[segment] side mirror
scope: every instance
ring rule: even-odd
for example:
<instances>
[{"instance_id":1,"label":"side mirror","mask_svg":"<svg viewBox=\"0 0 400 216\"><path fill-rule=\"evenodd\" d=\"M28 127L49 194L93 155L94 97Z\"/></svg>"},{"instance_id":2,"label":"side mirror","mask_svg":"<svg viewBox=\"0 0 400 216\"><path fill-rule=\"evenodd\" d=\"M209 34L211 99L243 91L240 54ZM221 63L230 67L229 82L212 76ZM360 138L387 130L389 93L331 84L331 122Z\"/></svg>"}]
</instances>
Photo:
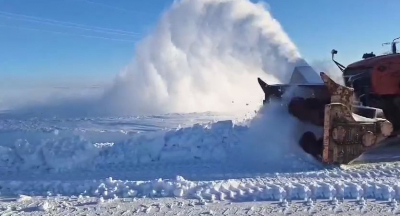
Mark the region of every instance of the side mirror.
<instances>
[{"instance_id":1,"label":"side mirror","mask_svg":"<svg viewBox=\"0 0 400 216\"><path fill-rule=\"evenodd\" d=\"M338 51L334 49L333 48L331 52L332 56L332 60L338 67L343 73L345 69L345 66L344 66L336 61L334 59L334 55L338 53Z\"/></svg>"},{"instance_id":2,"label":"side mirror","mask_svg":"<svg viewBox=\"0 0 400 216\"><path fill-rule=\"evenodd\" d=\"M334 55L338 53L338 51L334 49L333 48L331 52L332 56L332 59L334 59Z\"/></svg>"}]
</instances>

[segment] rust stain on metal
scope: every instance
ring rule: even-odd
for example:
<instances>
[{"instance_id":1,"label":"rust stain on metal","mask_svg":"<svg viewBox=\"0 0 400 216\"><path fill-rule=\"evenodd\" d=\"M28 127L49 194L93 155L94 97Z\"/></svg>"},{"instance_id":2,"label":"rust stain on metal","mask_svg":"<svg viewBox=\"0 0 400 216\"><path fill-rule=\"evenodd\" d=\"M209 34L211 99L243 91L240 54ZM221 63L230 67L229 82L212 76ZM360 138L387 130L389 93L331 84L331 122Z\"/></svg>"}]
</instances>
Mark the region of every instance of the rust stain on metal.
<instances>
[{"instance_id":1,"label":"rust stain on metal","mask_svg":"<svg viewBox=\"0 0 400 216\"><path fill-rule=\"evenodd\" d=\"M347 163L356 158L368 149L376 145L381 141L389 136L393 129L393 127L391 123L385 119L370 119L367 121L358 118L354 118L352 110L353 110L353 98L354 90L336 83L325 74L321 72L321 77L331 94L331 103L325 106L324 127L323 142L324 146L323 155L323 162L328 164L339 163Z\"/></svg>"},{"instance_id":2,"label":"rust stain on metal","mask_svg":"<svg viewBox=\"0 0 400 216\"><path fill-rule=\"evenodd\" d=\"M333 150L333 155L323 158L329 158L329 163L347 163L356 158L366 150L371 147L376 146L379 141L386 137L381 131L380 127L382 123L389 124L385 119L375 119L371 121L357 121L351 114L350 110L342 104L336 103L334 104L327 105L326 109L330 109L326 118L324 129L324 146L327 146ZM324 151L324 154L330 154L330 152ZM378 136L382 137L378 140Z\"/></svg>"},{"instance_id":3,"label":"rust stain on metal","mask_svg":"<svg viewBox=\"0 0 400 216\"><path fill-rule=\"evenodd\" d=\"M362 138L362 142L364 146L369 147L373 145L376 141L376 137L373 132L370 131L366 131L363 136Z\"/></svg>"},{"instance_id":4,"label":"rust stain on metal","mask_svg":"<svg viewBox=\"0 0 400 216\"><path fill-rule=\"evenodd\" d=\"M331 161L329 152L330 148L330 126L329 128L330 122L330 105L326 105L325 107L324 116L324 125L323 144L324 146L322 158L324 163L330 163Z\"/></svg>"},{"instance_id":5,"label":"rust stain on metal","mask_svg":"<svg viewBox=\"0 0 400 216\"><path fill-rule=\"evenodd\" d=\"M331 95L331 103L341 103L343 104L351 110L352 110L352 106L354 99L354 89L349 87L343 86L335 82L328 76L325 73L321 72L321 77L323 81Z\"/></svg>"},{"instance_id":6,"label":"rust stain on metal","mask_svg":"<svg viewBox=\"0 0 400 216\"><path fill-rule=\"evenodd\" d=\"M339 142L343 142L344 139L346 134L346 130L341 126L337 126L339 127L335 127L332 131L332 137L335 141Z\"/></svg>"}]
</instances>

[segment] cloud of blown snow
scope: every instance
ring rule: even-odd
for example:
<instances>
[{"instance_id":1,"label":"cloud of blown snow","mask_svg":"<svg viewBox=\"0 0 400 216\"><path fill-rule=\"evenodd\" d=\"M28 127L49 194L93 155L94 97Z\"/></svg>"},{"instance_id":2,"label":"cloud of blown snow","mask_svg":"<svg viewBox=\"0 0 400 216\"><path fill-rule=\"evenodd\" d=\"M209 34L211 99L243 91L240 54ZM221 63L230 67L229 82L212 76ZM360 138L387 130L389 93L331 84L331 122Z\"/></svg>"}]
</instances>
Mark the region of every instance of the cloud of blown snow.
<instances>
[{"instance_id":1,"label":"cloud of blown snow","mask_svg":"<svg viewBox=\"0 0 400 216\"><path fill-rule=\"evenodd\" d=\"M108 104L115 105L111 109L120 112L181 112L204 111L226 111L244 108L247 103L256 105L260 104L263 94L255 79L259 76L272 83L288 80L295 65L304 64L296 47L285 33L277 20L275 20L263 4L254 4L247 0L183 0L174 3L170 10L166 12L153 32L138 45L136 54L132 63L116 80L115 84L106 94L104 98Z\"/></svg>"},{"instance_id":2,"label":"cloud of blown snow","mask_svg":"<svg viewBox=\"0 0 400 216\"><path fill-rule=\"evenodd\" d=\"M323 133L323 128L299 121L298 119L288 113L287 109L287 105L292 97L300 93L301 95L301 90L295 87L287 90L280 101L272 101L261 108L256 116L248 122L249 129L242 139L245 144L240 147L240 151L235 152L230 155L235 161L244 164L250 164L254 167L260 167L271 170L277 169L281 171L295 169L302 167L316 166L318 163L312 156L304 152L298 143L304 132L311 131L320 139Z\"/></svg>"},{"instance_id":3,"label":"cloud of blown snow","mask_svg":"<svg viewBox=\"0 0 400 216\"><path fill-rule=\"evenodd\" d=\"M309 63L317 72L324 72L328 75L336 82L340 84L344 85L344 81L342 75L342 73L336 65L330 60L315 60Z\"/></svg>"},{"instance_id":4,"label":"cloud of blown snow","mask_svg":"<svg viewBox=\"0 0 400 216\"><path fill-rule=\"evenodd\" d=\"M133 61L116 78L111 88L107 89L102 97L90 100L84 99L62 102L58 100L56 105L52 104L46 107L45 112L60 114L60 110L67 112L73 109L77 113L124 115L177 112L230 111L256 109L261 105L263 93L255 78L260 77L269 83L287 82L295 66L305 65L296 47L285 32L279 23L271 14L262 3L253 3L248 0L183 0L174 2L171 8L164 13L155 29L137 45L137 49Z\"/></svg>"}]
</instances>

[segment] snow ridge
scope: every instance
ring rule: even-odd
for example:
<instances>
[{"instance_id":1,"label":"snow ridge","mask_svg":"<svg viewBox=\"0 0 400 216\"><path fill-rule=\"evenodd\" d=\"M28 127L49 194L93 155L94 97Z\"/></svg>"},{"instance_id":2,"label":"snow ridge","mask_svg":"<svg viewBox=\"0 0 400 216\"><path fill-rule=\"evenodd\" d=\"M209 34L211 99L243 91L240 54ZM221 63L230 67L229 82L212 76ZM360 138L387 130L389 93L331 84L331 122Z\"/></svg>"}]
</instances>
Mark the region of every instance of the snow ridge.
<instances>
[{"instance_id":1,"label":"snow ridge","mask_svg":"<svg viewBox=\"0 0 400 216\"><path fill-rule=\"evenodd\" d=\"M316 162L301 150L296 141L298 135L297 120L287 114L280 103L272 103L260 110L256 117L250 120L235 124L232 120L227 120L203 124L196 124L191 127L181 128L164 131L160 130L146 133L125 134L121 137L105 136L102 131L98 133L98 137L92 136L93 132L86 136L84 132L77 135L69 133L61 136L59 132L42 137L41 133L36 137L19 138L15 141L7 140L0 147L0 171L8 175L22 173L26 175L30 173L59 173L103 170L113 166L128 167L142 167L147 164L161 165L168 164L203 163L222 163L226 166L243 167L252 167L261 171L293 171L313 169L318 166ZM280 133L275 133L271 128L278 129ZM293 139L286 138L295 135Z\"/></svg>"},{"instance_id":2,"label":"snow ridge","mask_svg":"<svg viewBox=\"0 0 400 216\"><path fill-rule=\"evenodd\" d=\"M390 201L400 199L400 182L396 177L379 179L369 178L355 178L351 179L329 178L319 178L310 174L302 178L299 176L285 177L275 176L275 177L252 179L237 179L214 181L189 181L178 175L175 179L159 179L144 181L116 180L110 177L105 179L95 180L77 181L0 181L1 191L2 195L12 195L25 194L33 196L54 196L58 194L70 196L86 196L97 197L101 199L130 198L141 198L148 197L152 198L171 197L177 197L213 201L219 200L244 201L263 201L306 200L327 199L331 200L352 199L373 199Z\"/></svg>"},{"instance_id":3,"label":"snow ridge","mask_svg":"<svg viewBox=\"0 0 400 216\"><path fill-rule=\"evenodd\" d=\"M209 161L224 161L227 157L226 153L229 149L240 143L240 134L248 128L244 126L235 126L231 120L203 125L197 124L192 127L179 129L175 131L162 131L140 134L134 134L128 139L117 143L109 142L102 143L98 142L94 143L81 136L66 137L40 140L37 142L31 142L26 139L20 139L10 146L0 146L1 157L0 158L0 166L10 172L28 172L32 170L53 172L77 171L90 170L100 166L106 166L109 164L120 164L139 165L154 162L165 163L169 161L178 162L200 160L204 162Z\"/></svg>"}]
</instances>

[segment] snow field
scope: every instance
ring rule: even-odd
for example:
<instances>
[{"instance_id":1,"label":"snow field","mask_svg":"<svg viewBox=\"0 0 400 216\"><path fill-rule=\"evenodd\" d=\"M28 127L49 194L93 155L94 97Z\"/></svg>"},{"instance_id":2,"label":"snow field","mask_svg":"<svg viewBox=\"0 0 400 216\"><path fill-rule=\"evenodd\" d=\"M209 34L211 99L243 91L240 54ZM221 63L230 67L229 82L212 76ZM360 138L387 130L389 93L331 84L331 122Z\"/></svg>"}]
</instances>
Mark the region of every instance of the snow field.
<instances>
[{"instance_id":1,"label":"snow field","mask_svg":"<svg viewBox=\"0 0 400 216\"><path fill-rule=\"evenodd\" d=\"M365 203L361 202L305 202L299 201L278 203L257 201L253 202L240 202L218 201L205 203L190 199L174 198L139 198L132 202L130 199L96 200L96 198L74 197L61 197L47 198L29 197L29 200L8 203L6 202L0 203L0 214L5 215L64 215L158 215L186 215L190 216L195 215L295 215L333 215L393 215L398 214L399 210L395 204L378 201Z\"/></svg>"},{"instance_id":2,"label":"snow field","mask_svg":"<svg viewBox=\"0 0 400 216\"><path fill-rule=\"evenodd\" d=\"M92 133L86 137L84 133L79 136L60 136L65 130L52 134L49 139L43 139L39 132L37 138L28 136L6 146L7 140L2 140L0 159L1 164L0 191L2 196L26 195L31 196L60 196L97 197L98 201L123 198L149 198L171 197L189 199L197 199L202 202L225 201L278 201L284 205L292 200L301 200L311 204L317 200L330 200L334 203L342 199L356 199L362 202L369 199L383 200L396 203L400 196L400 165L396 163L366 166L357 169L353 168L344 169L323 167L302 151L294 141L299 133L297 121L286 113L279 104L272 103L268 108L261 109L257 116L238 125L229 120L205 124L196 124L190 127L141 133L124 133L124 138L111 136L107 141L106 136L94 137ZM287 139L294 135L294 139Z\"/></svg>"},{"instance_id":3,"label":"snow field","mask_svg":"<svg viewBox=\"0 0 400 216\"><path fill-rule=\"evenodd\" d=\"M232 111L255 109L262 98L262 91L256 83L255 77L260 77L269 83L278 83L288 80L295 66L307 65L293 43L262 3L254 4L247 0L185 0L175 3L164 15L154 31L138 45L134 60L115 80L114 84L98 98L87 97L72 99L56 97L40 104L32 102L13 110L15 119L0 116L0 197L17 196L17 203L37 202L39 196L44 196L49 200L55 197L70 196L69 202L43 202L38 205L38 210L50 212L69 207L75 198L82 202L95 198L99 204L106 200L156 198L171 198L184 199L196 199L202 204L218 201L278 201L286 211L292 200L304 201L307 206L313 206L317 200L329 200L335 206L343 199L357 199L362 207L370 199L390 201L395 208L400 197L400 164L372 165L359 169L324 168L301 150L297 143L299 136L306 130L317 131L321 129L299 123L277 104L265 107L250 121L238 125L230 120L204 124L203 116L190 116L194 121L203 123L187 127L188 117L176 130L177 122L170 116L162 115L136 120L128 118L98 119L94 122L89 116L112 116L169 112ZM70 121L55 119L44 121L40 118L28 120L29 116L51 117L56 116L82 118ZM5 202L0 201L0 214L17 214L25 210L3 207ZM152 206L137 207L147 213L152 212ZM256 210L253 206L245 210L247 215ZM208 209L206 213L212 215L215 209Z\"/></svg>"}]
</instances>

